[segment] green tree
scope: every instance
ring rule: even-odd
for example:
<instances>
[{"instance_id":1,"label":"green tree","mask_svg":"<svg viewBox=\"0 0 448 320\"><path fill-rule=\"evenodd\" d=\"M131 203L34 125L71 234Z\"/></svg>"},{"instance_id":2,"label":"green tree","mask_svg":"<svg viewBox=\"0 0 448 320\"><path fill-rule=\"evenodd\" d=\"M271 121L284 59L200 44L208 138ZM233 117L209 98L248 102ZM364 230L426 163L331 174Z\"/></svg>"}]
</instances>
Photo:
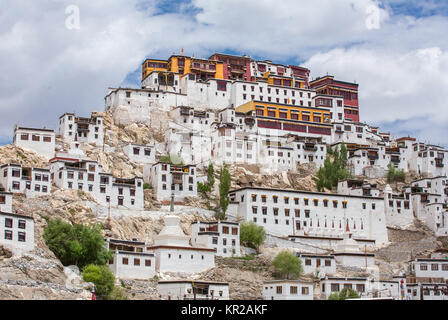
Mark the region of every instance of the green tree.
<instances>
[{"instance_id":1,"label":"green tree","mask_svg":"<svg viewBox=\"0 0 448 320\"><path fill-rule=\"evenodd\" d=\"M220 220L225 218L225 214L228 207L229 202L229 198L228 193L230 189L231 183L231 177L226 165L224 164L220 171L220 175L219 194L220 198L219 199L219 204L221 211L219 216Z\"/></svg>"},{"instance_id":2,"label":"green tree","mask_svg":"<svg viewBox=\"0 0 448 320\"><path fill-rule=\"evenodd\" d=\"M110 293L113 291L115 279L114 275L108 266L104 265L98 266L100 265L89 264L83 269L82 276L83 280L87 282L93 282L95 286L95 294L99 296L104 299L107 299Z\"/></svg>"},{"instance_id":3,"label":"green tree","mask_svg":"<svg viewBox=\"0 0 448 320\"><path fill-rule=\"evenodd\" d=\"M387 181L388 183L399 182L404 182L406 177L405 173L403 170L397 169L390 163L388 166Z\"/></svg>"},{"instance_id":4,"label":"green tree","mask_svg":"<svg viewBox=\"0 0 448 320\"><path fill-rule=\"evenodd\" d=\"M240 242L245 245L251 247L255 249L259 252L259 248L261 244L265 241L266 237L266 233L263 227L258 225L253 222L245 222L240 225Z\"/></svg>"},{"instance_id":5,"label":"green tree","mask_svg":"<svg viewBox=\"0 0 448 320\"><path fill-rule=\"evenodd\" d=\"M215 181L214 174L214 167L212 163L210 163L207 169L207 182L210 187L210 189L212 189L214 185Z\"/></svg>"},{"instance_id":6,"label":"green tree","mask_svg":"<svg viewBox=\"0 0 448 320\"><path fill-rule=\"evenodd\" d=\"M80 269L89 264L105 265L113 256L113 252L106 249L105 242L101 233L102 226L98 224L87 226L80 224L71 225L59 219L48 220L43 236L46 243L50 250L56 255L63 265L77 265Z\"/></svg>"},{"instance_id":7,"label":"green tree","mask_svg":"<svg viewBox=\"0 0 448 320\"><path fill-rule=\"evenodd\" d=\"M319 191L323 192L325 188L330 189L337 187L339 181L347 179L350 175L347 169L347 149L344 143L342 142L340 152L338 146L333 150L329 149L323 166L319 169L316 175L313 179L316 183ZM333 160L330 160L332 156Z\"/></svg>"},{"instance_id":8,"label":"green tree","mask_svg":"<svg viewBox=\"0 0 448 320\"><path fill-rule=\"evenodd\" d=\"M290 252L285 250L279 253L274 259L272 263L275 268L284 278L289 279L296 279L301 276L303 272L303 268L301 260L297 256Z\"/></svg>"}]
</instances>

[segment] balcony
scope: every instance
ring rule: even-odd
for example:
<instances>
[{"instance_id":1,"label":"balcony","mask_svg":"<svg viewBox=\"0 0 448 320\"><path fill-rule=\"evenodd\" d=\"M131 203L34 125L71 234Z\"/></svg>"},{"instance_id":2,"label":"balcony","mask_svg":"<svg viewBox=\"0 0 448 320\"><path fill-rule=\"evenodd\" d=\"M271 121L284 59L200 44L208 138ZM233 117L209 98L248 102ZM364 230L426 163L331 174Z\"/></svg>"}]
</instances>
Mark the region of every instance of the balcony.
<instances>
[{"instance_id":1,"label":"balcony","mask_svg":"<svg viewBox=\"0 0 448 320\"><path fill-rule=\"evenodd\" d=\"M338 133L343 133L344 132L341 127L336 127L335 132Z\"/></svg>"},{"instance_id":2,"label":"balcony","mask_svg":"<svg viewBox=\"0 0 448 320\"><path fill-rule=\"evenodd\" d=\"M436 162L435 166L436 164L436 168L437 167L443 168L444 166L444 164L440 162Z\"/></svg>"},{"instance_id":3,"label":"balcony","mask_svg":"<svg viewBox=\"0 0 448 320\"><path fill-rule=\"evenodd\" d=\"M309 151L313 151L313 152L317 151L317 147L313 144L307 143L305 143L304 148L304 150Z\"/></svg>"},{"instance_id":4,"label":"balcony","mask_svg":"<svg viewBox=\"0 0 448 320\"><path fill-rule=\"evenodd\" d=\"M400 162L400 159L398 158L391 158L391 162L398 163Z\"/></svg>"},{"instance_id":5,"label":"balcony","mask_svg":"<svg viewBox=\"0 0 448 320\"><path fill-rule=\"evenodd\" d=\"M198 70L204 72L216 73L216 69L215 65L209 65L203 64L193 63L191 67L192 70Z\"/></svg>"},{"instance_id":6,"label":"balcony","mask_svg":"<svg viewBox=\"0 0 448 320\"><path fill-rule=\"evenodd\" d=\"M368 155L368 157L367 155L368 159L372 160L376 160L380 158L379 157L378 155Z\"/></svg>"}]
</instances>

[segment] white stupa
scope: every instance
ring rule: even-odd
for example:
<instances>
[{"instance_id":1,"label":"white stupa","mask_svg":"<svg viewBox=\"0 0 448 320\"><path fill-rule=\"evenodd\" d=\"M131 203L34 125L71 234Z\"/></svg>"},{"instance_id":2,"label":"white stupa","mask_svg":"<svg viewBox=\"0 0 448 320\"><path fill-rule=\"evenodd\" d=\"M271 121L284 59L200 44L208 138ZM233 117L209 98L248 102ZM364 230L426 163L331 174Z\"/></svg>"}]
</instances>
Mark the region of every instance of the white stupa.
<instances>
[{"instance_id":1,"label":"white stupa","mask_svg":"<svg viewBox=\"0 0 448 320\"><path fill-rule=\"evenodd\" d=\"M161 231L154 239L154 246L175 246L190 247L190 237L186 235L183 231L180 226L180 218L177 216L169 215L164 217L164 221L165 225Z\"/></svg>"}]
</instances>

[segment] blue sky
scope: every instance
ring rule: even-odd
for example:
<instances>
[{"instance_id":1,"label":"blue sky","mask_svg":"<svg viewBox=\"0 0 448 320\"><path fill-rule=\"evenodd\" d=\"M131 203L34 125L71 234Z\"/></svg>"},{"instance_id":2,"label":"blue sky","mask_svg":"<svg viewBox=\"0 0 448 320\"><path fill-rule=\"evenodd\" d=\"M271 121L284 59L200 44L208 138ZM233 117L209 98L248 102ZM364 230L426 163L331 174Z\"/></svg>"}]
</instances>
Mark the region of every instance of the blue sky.
<instances>
[{"instance_id":1,"label":"blue sky","mask_svg":"<svg viewBox=\"0 0 448 320\"><path fill-rule=\"evenodd\" d=\"M85 116L96 110L104 110L104 98L108 88L127 85L138 86L140 78L140 64L147 57L166 58L184 48L185 54L206 57L215 52L235 54L247 54L257 59L267 59L286 64L299 64L310 68L312 78L329 73L342 80L357 81L360 85L360 112L361 120L381 127L382 131L390 131L397 136L410 134L421 140L448 145L447 128L448 112L443 94L448 86L448 37L444 34L448 28L448 1L389 0L385 1L367 0L190 0L167 1L155 0L56 0L41 2L0 0L0 5L7 14L0 15L0 110L0 143L11 142L14 124L57 129L57 118L68 110ZM70 30L66 27L66 7L73 4L79 8L80 29ZM378 9L379 28L368 28L367 24L372 7Z\"/></svg>"}]
</instances>

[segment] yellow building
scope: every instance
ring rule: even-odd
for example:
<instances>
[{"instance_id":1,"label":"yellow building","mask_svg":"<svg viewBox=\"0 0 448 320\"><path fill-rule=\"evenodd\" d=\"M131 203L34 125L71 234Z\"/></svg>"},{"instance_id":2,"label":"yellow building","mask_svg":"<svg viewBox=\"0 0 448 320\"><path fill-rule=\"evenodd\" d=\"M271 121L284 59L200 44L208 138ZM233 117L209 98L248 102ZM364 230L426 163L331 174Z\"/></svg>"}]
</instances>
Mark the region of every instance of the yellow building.
<instances>
[{"instance_id":1,"label":"yellow building","mask_svg":"<svg viewBox=\"0 0 448 320\"><path fill-rule=\"evenodd\" d=\"M241 112L246 114L251 111L255 111L255 116L266 117L279 120L285 119L288 120L304 121L316 123L329 124L331 117L330 111L320 108L299 106L259 101L250 101L236 108L236 112Z\"/></svg>"},{"instance_id":2,"label":"yellow building","mask_svg":"<svg viewBox=\"0 0 448 320\"><path fill-rule=\"evenodd\" d=\"M205 81L209 79L223 79L223 62L219 61L189 57L178 55L173 55L167 60L147 59L142 65L142 82L152 71L167 71L176 73L181 75L181 77L188 74L194 74L196 80L201 80Z\"/></svg>"},{"instance_id":3,"label":"yellow building","mask_svg":"<svg viewBox=\"0 0 448 320\"><path fill-rule=\"evenodd\" d=\"M258 120L258 126L268 128L320 134L331 135L331 112L325 109L320 108L299 106L259 101L251 101L236 108L236 112L247 114L251 111Z\"/></svg>"},{"instance_id":4,"label":"yellow building","mask_svg":"<svg viewBox=\"0 0 448 320\"><path fill-rule=\"evenodd\" d=\"M168 61L164 60L154 59L147 59L143 62L142 67L142 82L151 72L156 71L168 71Z\"/></svg>"}]
</instances>

